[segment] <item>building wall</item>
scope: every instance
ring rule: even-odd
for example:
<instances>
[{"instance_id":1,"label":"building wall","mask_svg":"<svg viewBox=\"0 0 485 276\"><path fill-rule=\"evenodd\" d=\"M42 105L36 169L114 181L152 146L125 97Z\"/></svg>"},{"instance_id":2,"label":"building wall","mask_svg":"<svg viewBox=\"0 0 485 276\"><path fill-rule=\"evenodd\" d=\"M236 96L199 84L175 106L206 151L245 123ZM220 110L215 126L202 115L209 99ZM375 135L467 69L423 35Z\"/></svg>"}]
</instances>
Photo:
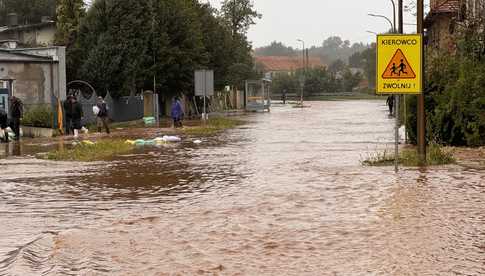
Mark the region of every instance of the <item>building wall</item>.
<instances>
[{"instance_id":1,"label":"building wall","mask_svg":"<svg viewBox=\"0 0 485 276\"><path fill-rule=\"evenodd\" d=\"M51 99L52 92L58 93L59 89L58 82L54 81L58 78L57 74L59 65L55 63L17 62L10 62L6 63L0 62L0 68L5 68L3 71L0 69L0 79L15 79L13 87L13 94L23 101L27 108L32 105L45 104L51 104L52 97Z\"/></svg>"},{"instance_id":2,"label":"building wall","mask_svg":"<svg viewBox=\"0 0 485 276\"><path fill-rule=\"evenodd\" d=\"M453 52L455 48L453 36L451 32L452 17L445 15L439 15L435 20L432 26L428 30L428 49L435 51L440 51Z\"/></svg>"},{"instance_id":3,"label":"building wall","mask_svg":"<svg viewBox=\"0 0 485 276\"><path fill-rule=\"evenodd\" d=\"M0 40L6 40L10 39L17 40L22 44L32 46L52 46L54 43L54 41L56 30L55 26L44 26L39 28L33 28L25 30L15 30L3 33L0 34Z\"/></svg>"},{"instance_id":4,"label":"building wall","mask_svg":"<svg viewBox=\"0 0 485 276\"><path fill-rule=\"evenodd\" d=\"M58 62L57 66L54 69L56 73L54 75L54 81L57 85L58 89L54 91L54 95L62 100L66 99L67 92L66 91L67 87L66 80L66 47L48 47L46 48L40 48L22 49L16 52L24 53L53 58L53 60Z\"/></svg>"}]
</instances>

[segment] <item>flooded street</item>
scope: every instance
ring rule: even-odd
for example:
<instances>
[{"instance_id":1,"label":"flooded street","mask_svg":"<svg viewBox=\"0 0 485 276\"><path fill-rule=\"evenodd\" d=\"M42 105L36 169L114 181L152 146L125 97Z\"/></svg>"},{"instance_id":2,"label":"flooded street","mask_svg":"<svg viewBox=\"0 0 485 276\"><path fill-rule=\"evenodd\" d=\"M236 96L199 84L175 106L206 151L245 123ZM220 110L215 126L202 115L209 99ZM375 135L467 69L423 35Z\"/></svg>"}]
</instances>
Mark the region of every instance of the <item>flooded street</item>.
<instances>
[{"instance_id":1,"label":"flooded street","mask_svg":"<svg viewBox=\"0 0 485 276\"><path fill-rule=\"evenodd\" d=\"M112 161L88 164L41 161L24 157L1 158L2 176L0 180L0 275L485 275L485 172L456 166L434 167L426 170L406 169L396 175L391 167L363 167L359 162L370 153L392 147L394 121L387 116L387 109L383 101L330 101L311 103L312 108L298 109L287 106L275 106L270 114L254 114L247 117L248 123L196 145L189 141L160 148L146 148Z\"/></svg>"}]
</instances>

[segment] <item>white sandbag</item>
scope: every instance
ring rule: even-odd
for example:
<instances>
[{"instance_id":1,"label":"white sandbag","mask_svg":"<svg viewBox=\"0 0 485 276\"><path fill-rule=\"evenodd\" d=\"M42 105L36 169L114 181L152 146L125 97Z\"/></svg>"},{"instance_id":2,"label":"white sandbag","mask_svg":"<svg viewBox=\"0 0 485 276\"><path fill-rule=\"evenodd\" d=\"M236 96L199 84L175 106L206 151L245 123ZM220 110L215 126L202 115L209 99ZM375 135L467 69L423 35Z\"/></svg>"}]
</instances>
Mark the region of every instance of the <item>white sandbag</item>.
<instances>
[{"instance_id":1,"label":"white sandbag","mask_svg":"<svg viewBox=\"0 0 485 276\"><path fill-rule=\"evenodd\" d=\"M181 138L177 136L163 136L162 139L166 142L180 142L181 140Z\"/></svg>"},{"instance_id":2,"label":"white sandbag","mask_svg":"<svg viewBox=\"0 0 485 276\"><path fill-rule=\"evenodd\" d=\"M200 140L194 140L193 143L196 144L200 144L203 142Z\"/></svg>"},{"instance_id":3,"label":"white sandbag","mask_svg":"<svg viewBox=\"0 0 485 276\"><path fill-rule=\"evenodd\" d=\"M94 105L92 109L94 114L95 115L97 116L98 115L100 111L99 107L95 105L95 107Z\"/></svg>"}]
</instances>

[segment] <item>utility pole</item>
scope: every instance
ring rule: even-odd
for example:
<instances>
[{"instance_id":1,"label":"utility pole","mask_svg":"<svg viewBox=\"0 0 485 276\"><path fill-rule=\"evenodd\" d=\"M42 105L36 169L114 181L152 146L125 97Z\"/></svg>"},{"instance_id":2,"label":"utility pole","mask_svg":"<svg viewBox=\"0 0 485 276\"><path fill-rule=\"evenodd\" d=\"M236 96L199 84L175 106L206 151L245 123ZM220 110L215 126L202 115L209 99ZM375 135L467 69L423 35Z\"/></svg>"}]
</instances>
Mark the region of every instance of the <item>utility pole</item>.
<instances>
[{"instance_id":1,"label":"utility pole","mask_svg":"<svg viewBox=\"0 0 485 276\"><path fill-rule=\"evenodd\" d=\"M300 82L301 88L301 100L300 98L301 107L303 107L303 101L304 87L304 83L306 75L305 60L305 43L303 40L299 39L296 41L302 42L302 67L303 74L301 78L301 84Z\"/></svg>"},{"instance_id":2,"label":"utility pole","mask_svg":"<svg viewBox=\"0 0 485 276\"><path fill-rule=\"evenodd\" d=\"M403 28L404 24L403 17L403 0L398 0L398 32L399 34L403 34L404 32ZM403 120L404 120L406 126L407 113L407 110L406 95L403 95L403 100L404 116ZM406 129L404 134L405 144L407 144L407 129Z\"/></svg>"},{"instance_id":3,"label":"utility pole","mask_svg":"<svg viewBox=\"0 0 485 276\"><path fill-rule=\"evenodd\" d=\"M426 132L425 134L426 126L425 110L424 85L424 77L422 85L423 89L422 93L418 95L417 114L417 130L418 138L417 136L418 148L418 154L419 160L421 165L425 165L426 161ZM424 0L417 0L417 34L424 34ZM424 61L421 69L424 76ZM424 57L424 46L422 50L422 54Z\"/></svg>"},{"instance_id":4,"label":"utility pole","mask_svg":"<svg viewBox=\"0 0 485 276\"><path fill-rule=\"evenodd\" d=\"M395 2L394 0L390 0L392 4L393 8L393 24L394 28L393 31L395 34L397 30L396 29L396 7ZM400 33L402 33L401 31Z\"/></svg>"},{"instance_id":5,"label":"utility pole","mask_svg":"<svg viewBox=\"0 0 485 276\"><path fill-rule=\"evenodd\" d=\"M403 0L398 0L398 33L403 34L403 24L404 26L403 17Z\"/></svg>"}]
</instances>

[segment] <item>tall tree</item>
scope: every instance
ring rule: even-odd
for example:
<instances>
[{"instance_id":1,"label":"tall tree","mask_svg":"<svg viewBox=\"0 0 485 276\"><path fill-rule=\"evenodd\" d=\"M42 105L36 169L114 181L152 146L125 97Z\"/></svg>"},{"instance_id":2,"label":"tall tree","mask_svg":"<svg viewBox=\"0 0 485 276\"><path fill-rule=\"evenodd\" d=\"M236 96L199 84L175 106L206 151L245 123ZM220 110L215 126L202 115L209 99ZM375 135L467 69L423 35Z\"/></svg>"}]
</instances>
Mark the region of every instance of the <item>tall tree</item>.
<instances>
[{"instance_id":1,"label":"tall tree","mask_svg":"<svg viewBox=\"0 0 485 276\"><path fill-rule=\"evenodd\" d=\"M56 44L61 45L67 45L73 42L78 32L81 19L85 16L86 12L85 9L85 5L83 0L57 0L56 16L57 26L56 40Z\"/></svg>"},{"instance_id":2,"label":"tall tree","mask_svg":"<svg viewBox=\"0 0 485 276\"><path fill-rule=\"evenodd\" d=\"M147 63L149 59L149 37L151 30L151 18L146 16L150 14L150 8L148 3L144 1L130 0L119 1L109 0L96 0L90 9L79 34L79 45L83 52L84 59L78 75L83 79L88 81L95 85L102 94L109 90L113 97L130 94L143 86L146 77Z\"/></svg>"},{"instance_id":3,"label":"tall tree","mask_svg":"<svg viewBox=\"0 0 485 276\"><path fill-rule=\"evenodd\" d=\"M293 56L297 55L297 53L292 47L288 47L282 43L280 42L274 41L268 46L255 49L255 54L259 56Z\"/></svg>"},{"instance_id":4,"label":"tall tree","mask_svg":"<svg viewBox=\"0 0 485 276\"><path fill-rule=\"evenodd\" d=\"M221 9L222 15L226 23L230 28L232 32L233 36L240 35L245 36L251 25L255 25L255 20L260 18L263 16L255 10L253 4L251 0L224 0Z\"/></svg>"}]
</instances>

